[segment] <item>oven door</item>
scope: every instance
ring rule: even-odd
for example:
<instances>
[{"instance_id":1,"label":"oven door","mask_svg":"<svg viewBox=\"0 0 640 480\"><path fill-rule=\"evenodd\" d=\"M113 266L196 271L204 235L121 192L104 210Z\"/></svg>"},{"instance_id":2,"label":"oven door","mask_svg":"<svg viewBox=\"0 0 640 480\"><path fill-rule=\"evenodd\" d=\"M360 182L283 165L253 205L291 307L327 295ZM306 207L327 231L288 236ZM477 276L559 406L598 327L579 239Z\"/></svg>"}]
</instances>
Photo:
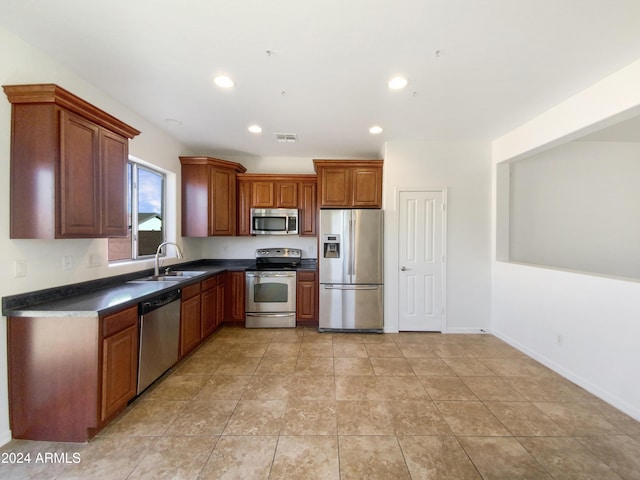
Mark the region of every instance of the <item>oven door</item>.
<instances>
[{"instance_id":1,"label":"oven door","mask_svg":"<svg viewBox=\"0 0 640 480\"><path fill-rule=\"evenodd\" d=\"M246 301L245 308L246 312L255 313L264 313L295 312L296 308L296 271L250 271L245 273L246 279Z\"/></svg>"}]
</instances>

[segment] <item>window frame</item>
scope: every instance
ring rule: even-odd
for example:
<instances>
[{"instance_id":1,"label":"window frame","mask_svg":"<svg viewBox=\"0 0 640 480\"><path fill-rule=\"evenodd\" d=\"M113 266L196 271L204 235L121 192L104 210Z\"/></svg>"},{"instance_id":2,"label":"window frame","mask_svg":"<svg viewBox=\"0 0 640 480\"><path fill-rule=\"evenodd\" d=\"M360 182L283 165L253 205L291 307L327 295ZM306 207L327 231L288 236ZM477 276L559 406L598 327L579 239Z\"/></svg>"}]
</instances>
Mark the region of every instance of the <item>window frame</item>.
<instances>
[{"instance_id":1,"label":"window frame","mask_svg":"<svg viewBox=\"0 0 640 480\"><path fill-rule=\"evenodd\" d=\"M130 238L130 257L113 260L109 259L109 264L114 264L149 260L155 257L155 252L141 255L139 253L140 246L139 229L139 174L141 169L151 173L157 175L161 178L161 197L160 201L161 209L160 215L162 219L162 234L161 243L167 241L167 206L166 204L168 181L166 172L159 168L135 158L129 155L126 165L127 172L126 177L127 214L128 218L128 238ZM166 249L164 249L159 256L166 257ZM112 253L109 250L108 255Z\"/></svg>"}]
</instances>

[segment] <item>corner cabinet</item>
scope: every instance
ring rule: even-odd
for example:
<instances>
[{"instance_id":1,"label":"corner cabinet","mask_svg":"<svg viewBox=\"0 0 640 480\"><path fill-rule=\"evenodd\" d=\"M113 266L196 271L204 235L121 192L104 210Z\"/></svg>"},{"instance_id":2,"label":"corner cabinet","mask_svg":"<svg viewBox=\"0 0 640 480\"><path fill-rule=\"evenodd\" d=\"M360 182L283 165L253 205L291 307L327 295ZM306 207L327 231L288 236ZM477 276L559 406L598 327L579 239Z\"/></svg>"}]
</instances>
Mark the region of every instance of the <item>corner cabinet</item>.
<instances>
[{"instance_id":1,"label":"corner cabinet","mask_svg":"<svg viewBox=\"0 0 640 480\"><path fill-rule=\"evenodd\" d=\"M207 157L180 157L182 181L182 235L189 237L230 236L236 235L236 175L247 170L238 163Z\"/></svg>"},{"instance_id":2,"label":"corner cabinet","mask_svg":"<svg viewBox=\"0 0 640 480\"><path fill-rule=\"evenodd\" d=\"M314 160L314 167L318 175L318 201L321 208L382 208L382 184L383 160Z\"/></svg>"},{"instance_id":3,"label":"corner cabinet","mask_svg":"<svg viewBox=\"0 0 640 480\"><path fill-rule=\"evenodd\" d=\"M138 135L139 131L54 84L2 86L12 106L11 163L10 174L10 238L93 238L115 236L126 236L128 227L126 197L126 164L128 157L128 140Z\"/></svg>"}]
</instances>

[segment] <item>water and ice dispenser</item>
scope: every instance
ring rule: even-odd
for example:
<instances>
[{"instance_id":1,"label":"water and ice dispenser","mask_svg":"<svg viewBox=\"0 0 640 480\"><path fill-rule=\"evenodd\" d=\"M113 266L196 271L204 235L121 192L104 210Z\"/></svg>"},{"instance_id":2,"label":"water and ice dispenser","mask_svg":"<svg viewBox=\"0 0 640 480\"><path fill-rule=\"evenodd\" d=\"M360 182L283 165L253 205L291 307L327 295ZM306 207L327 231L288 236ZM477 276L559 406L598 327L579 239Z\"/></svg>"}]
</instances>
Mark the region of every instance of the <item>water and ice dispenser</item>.
<instances>
[{"instance_id":1,"label":"water and ice dispenser","mask_svg":"<svg viewBox=\"0 0 640 480\"><path fill-rule=\"evenodd\" d=\"M323 253L324 258L340 258L340 234L325 234L327 235L322 235Z\"/></svg>"}]
</instances>

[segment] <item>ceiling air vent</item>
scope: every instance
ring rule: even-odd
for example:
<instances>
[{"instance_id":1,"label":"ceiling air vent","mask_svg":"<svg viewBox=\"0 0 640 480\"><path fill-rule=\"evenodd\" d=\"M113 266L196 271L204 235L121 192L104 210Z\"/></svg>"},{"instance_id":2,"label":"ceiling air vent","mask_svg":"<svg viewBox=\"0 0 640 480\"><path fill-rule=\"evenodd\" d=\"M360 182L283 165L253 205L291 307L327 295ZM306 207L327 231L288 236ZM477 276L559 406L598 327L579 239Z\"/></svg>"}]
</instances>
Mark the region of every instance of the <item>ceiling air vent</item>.
<instances>
[{"instance_id":1,"label":"ceiling air vent","mask_svg":"<svg viewBox=\"0 0 640 480\"><path fill-rule=\"evenodd\" d=\"M278 133L274 134L278 142L283 143L296 143L297 141L297 135L292 133Z\"/></svg>"}]
</instances>

